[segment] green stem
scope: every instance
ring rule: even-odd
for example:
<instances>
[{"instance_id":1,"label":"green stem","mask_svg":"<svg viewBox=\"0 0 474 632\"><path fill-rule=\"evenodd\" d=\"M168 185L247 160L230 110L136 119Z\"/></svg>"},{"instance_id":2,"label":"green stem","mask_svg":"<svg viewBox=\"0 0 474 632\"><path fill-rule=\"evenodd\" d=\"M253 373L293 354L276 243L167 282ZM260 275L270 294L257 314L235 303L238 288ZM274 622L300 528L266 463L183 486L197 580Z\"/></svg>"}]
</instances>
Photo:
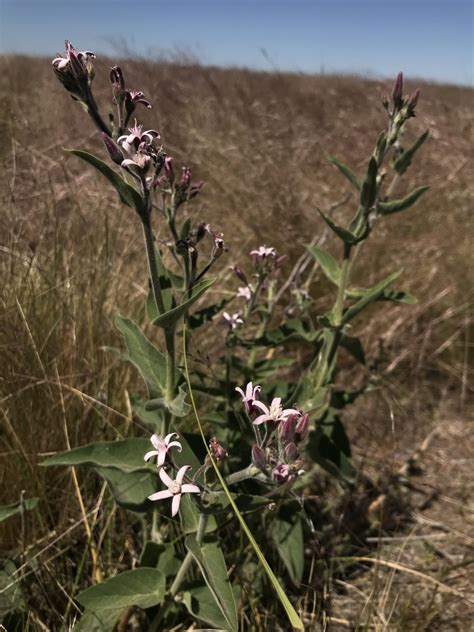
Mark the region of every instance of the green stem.
<instances>
[{"instance_id":1,"label":"green stem","mask_svg":"<svg viewBox=\"0 0 474 632\"><path fill-rule=\"evenodd\" d=\"M342 319L346 287L348 282L350 263L350 254L352 245L344 243L344 256L341 268L341 277L334 309L334 317L336 325L340 325Z\"/></svg>"},{"instance_id":2,"label":"green stem","mask_svg":"<svg viewBox=\"0 0 474 632\"><path fill-rule=\"evenodd\" d=\"M155 250L155 245L148 210L145 210L146 216L142 217L142 224L145 244L146 246L149 273L154 300L159 313L163 314L165 310L159 282L159 278Z\"/></svg>"}]
</instances>

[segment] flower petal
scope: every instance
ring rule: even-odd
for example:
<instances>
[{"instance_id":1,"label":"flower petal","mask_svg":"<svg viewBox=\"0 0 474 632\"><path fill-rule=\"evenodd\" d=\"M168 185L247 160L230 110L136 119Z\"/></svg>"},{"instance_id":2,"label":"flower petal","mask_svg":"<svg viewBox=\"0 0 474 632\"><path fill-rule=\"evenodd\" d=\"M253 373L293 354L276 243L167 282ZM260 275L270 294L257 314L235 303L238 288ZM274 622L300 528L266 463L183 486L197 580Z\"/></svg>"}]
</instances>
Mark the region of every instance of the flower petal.
<instances>
[{"instance_id":1,"label":"flower petal","mask_svg":"<svg viewBox=\"0 0 474 632\"><path fill-rule=\"evenodd\" d=\"M158 453L157 464L158 467L162 467L165 462L166 458L167 450L163 450Z\"/></svg>"},{"instance_id":2,"label":"flower petal","mask_svg":"<svg viewBox=\"0 0 474 632\"><path fill-rule=\"evenodd\" d=\"M172 447L177 447L181 453L182 449L182 445L177 441L173 441L169 443L167 447L168 449Z\"/></svg>"},{"instance_id":3,"label":"flower petal","mask_svg":"<svg viewBox=\"0 0 474 632\"><path fill-rule=\"evenodd\" d=\"M191 484L183 484L181 487L182 492L185 493L200 493L200 489L197 485Z\"/></svg>"},{"instance_id":4,"label":"flower petal","mask_svg":"<svg viewBox=\"0 0 474 632\"><path fill-rule=\"evenodd\" d=\"M162 482L168 487L169 487L173 484L173 480L171 478L166 472L164 468L159 469L159 475Z\"/></svg>"},{"instance_id":5,"label":"flower petal","mask_svg":"<svg viewBox=\"0 0 474 632\"><path fill-rule=\"evenodd\" d=\"M160 445L161 441L161 437L157 434L153 434L150 438L150 440L155 449L159 450Z\"/></svg>"},{"instance_id":6,"label":"flower petal","mask_svg":"<svg viewBox=\"0 0 474 632\"><path fill-rule=\"evenodd\" d=\"M170 497L174 495L168 490L162 490L160 491L155 493L149 496L148 495L148 499L153 501L165 499Z\"/></svg>"},{"instance_id":7,"label":"flower petal","mask_svg":"<svg viewBox=\"0 0 474 632\"><path fill-rule=\"evenodd\" d=\"M147 452L144 456L144 460L147 461L154 456L159 456L159 452L155 450L154 450Z\"/></svg>"},{"instance_id":8,"label":"flower petal","mask_svg":"<svg viewBox=\"0 0 474 632\"><path fill-rule=\"evenodd\" d=\"M173 517L178 513L181 500L181 494L177 494L173 496L172 505L172 510L171 514Z\"/></svg>"},{"instance_id":9,"label":"flower petal","mask_svg":"<svg viewBox=\"0 0 474 632\"><path fill-rule=\"evenodd\" d=\"M186 472L188 469L192 469L190 465L184 465L179 469L177 474L176 477L176 482L181 485L182 482Z\"/></svg>"},{"instance_id":10,"label":"flower petal","mask_svg":"<svg viewBox=\"0 0 474 632\"><path fill-rule=\"evenodd\" d=\"M179 437L178 433L174 432L167 434L164 440L164 441L167 446L173 436Z\"/></svg>"},{"instance_id":11,"label":"flower petal","mask_svg":"<svg viewBox=\"0 0 474 632\"><path fill-rule=\"evenodd\" d=\"M266 405L261 402L257 400L255 400L252 402L253 406L258 408L267 415L270 415L270 410Z\"/></svg>"},{"instance_id":12,"label":"flower petal","mask_svg":"<svg viewBox=\"0 0 474 632\"><path fill-rule=\"evenodd\" d=\"M252 422L254 426L255 425L259 425L267 421L273 421L273 419L270 415L264 414L259 416Z\"/></svg>"}]
</instances>

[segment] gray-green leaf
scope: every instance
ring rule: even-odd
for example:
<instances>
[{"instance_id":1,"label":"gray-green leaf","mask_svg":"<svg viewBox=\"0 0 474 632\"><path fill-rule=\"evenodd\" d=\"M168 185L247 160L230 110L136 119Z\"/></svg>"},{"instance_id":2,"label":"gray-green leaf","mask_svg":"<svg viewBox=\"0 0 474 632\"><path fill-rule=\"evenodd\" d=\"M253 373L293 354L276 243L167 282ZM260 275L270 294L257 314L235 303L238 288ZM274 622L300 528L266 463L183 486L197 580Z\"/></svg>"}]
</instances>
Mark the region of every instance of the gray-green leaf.
<instances>
[{"instance_id":1,"label":"gray-green leaf","mask_svg":"<svg viewBox=\"0 0 474 632\"><path fill-rule=\"evenodd\" d=\"M423 186L416 189L409 194L404 198L390 201L386 202L379 202L378 206L378 210L381 215L386 215L402 211L408 208L414 204L420 198L423 193L430 188L427 186Z\"/></svg>"},{"instance_id":2,"label":"gray-green leaf","mask_svg":"<svg viewBox=\"0 0 474 632\"><path fill-rule=\"evenodd\" d=\"M337 286L339 286L341 277L341 271L339 266L333 256L316 246L309 246L307 249L313 257L317 260L321 267L321 268L328 279Z\"/></svg>"}]
</instances>

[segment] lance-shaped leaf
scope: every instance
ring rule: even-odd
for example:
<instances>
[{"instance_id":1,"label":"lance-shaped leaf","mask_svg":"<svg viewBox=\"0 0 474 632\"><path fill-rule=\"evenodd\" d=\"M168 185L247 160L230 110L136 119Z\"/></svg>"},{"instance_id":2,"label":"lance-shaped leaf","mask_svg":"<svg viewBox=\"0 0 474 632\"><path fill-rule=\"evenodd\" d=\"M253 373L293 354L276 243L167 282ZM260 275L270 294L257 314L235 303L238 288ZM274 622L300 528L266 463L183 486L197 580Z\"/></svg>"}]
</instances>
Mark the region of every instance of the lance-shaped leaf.
<instances>
[{"instance_id":1,"label":"lance-shaped leaf","mask_svg":"<svg viewBox=\"0 0 474 632\"><path fill-rule=\"evenodd\" d=\"M339 286L341 278L341 270L336 260L330 254L316 246L309 246L307 249L313 257L317 260L321 267L321 268L328 279L337 286Z\"/></svg>"},{"instance_id":2,"label":"lance-shaped leaf","mask_svg":"<svg viewBox=\"0 0 474 632\"><path fill-rule=\"evenodd\" d=\"M367 290L365 295L360 299L345 312L342 319L342 324L345 325L356 316L368 305L379 298L383 292L395 279L399 277L403 270L401 269L393 273L378 283L378 284Z\"/></svg>"},{"instance_id":3,"label":"lance-shaped leaf","mask_svg":"<svg viewBox=\"0 0 474 632\"><path fill-rule=\"evenodd\" d=\"M410 165L415 154L429 136L429 131L427 130L419 137L411 147L401 153L397 158L392 161L392 166L399 175L403 175Z\"/></svg>"},{"instance_id":4,"label":"lance-shaped leaf","mask_svg":"<svg viewBox=\"0 0 474 632\"><path fill-rule=\"evenodd\" d=\"M372 156L369 162L366 179L364 181L362 185L360 199L360 203L362 207L366 212L374 205L377 192L377 185L376 183L378 167L376 159Z\"/></svg>"},{"instance_id":5,"label":"lance-shaped leaf","mask_svg":"<svg viewBox=\"0 0 474 632\"><path fill-rule=\"evenodd\" d=\"M185 315L190 306L198 300L216 280L214 277L209 279L204 279L196 284L192 290L190 296L179 305L154 319L153 324L169 330L174 327L181 317Z\"/></svg>"},{"instance_id":6,"label":"lance-shaped leaf","mask_svg":"<svg viewBox=\"0 0 474 632\"><path fill-rule=\"evenodd\" d=\"M389 301L412 305L417 304L418 300L412 295L407 292L396 290L385 289L377 300L380 301ZM349 298L358 299L366 295L367 290L360 288L355 288L351 287L345 292Z\"/></svg>"},{"instance_id":7,"label":"lance-shaped leaf","mask_svg":"<svg viewBox=\"0 0 474 632\"><path fill-rule=\"evenodd\" d=\"M122 202L126 205L139 213L141 212L142 204L142 198L138 191L130 185L113 169L106 163L94 155L82 150L73 149L67 151L80 158L97 169L101 173L103 174L116 190Z\"/></svg>"},{"instance_id":8,"label":"lance-shaped leaf","mask_svg":"<svg viewBox=\"0 0 474 632\"><path fill-rule=\"evenodd\" d=\"M358 242L358 237L347 229L343 228L336 224L327 216L320 210L318 209L319 213L325 222L341 240L348 244L354 244Z\"/></svg>"},{"instance_id":9,"label":"lance-shaped leaf","mask_svg":"<svg viewBox=\"0 0 474 632\"><path fill-rule=\"evenodd\" d=\"M285 510L281 510L277 518L272 523L270 527L270 536L280 557L284 564L293 583L298 584L302 581L304 569L304 544L302 520L300 514L296 511L290 511L287 507Z\"/></svg>"},{"instance_id":10,"label":"lance-shaped leaf","mask_svg":"<svg viewBox=\"0 0 474 632\"><path fill-rule=\"evenodd\" d=\"M165 583L165 577L159 570L145 567L123 572L81 592L75 598L79 603L90 611L100 613L104 611L133 606L137 606L145 609L160 604L163 600L166 588Z\"/></svg>"},{"instance_id":11,"label":"lance-shaped leaf","mask_svg":"<svg viewBox=\"0 0 474 632\"><path fill-rule=\"evenodd\" d=\"M350 352L357 361L365 365L365 356L363 347L361 342L359 338L346 335L347 334L342 334L340 340L340 345Z\"/></svg>"},{"instance_id":12,"label":"lance-shaped leaf","mask_svg":"<svg viewBox=\"0 0 474 632\"><path fill-rule=\"evenodd\" d=\"M202 543L197 543L195 535L188 535L185 541L186 546L196 562L210 591L226 622L226 630L233 632L238 630L238 621L236 604L231 584L229 580L224 556L217 539L213 536L205 536Z\"/></svg>"},{"instance_id":13,"label":"lance-shaped leaf","mask_svg":"<svg viewBox=\"0 0 474 632\"><path fill-rule=\"evenodd\" d=\"M0 506L0 523L15 515L20 514L24 511L32 510L36 507L39 499L37 498L30 498L32 499L27 499L10 504Z\"/></svg>"},{"instance_id":14,"label":"lance-shaped leaf","mask_svg":"<svg viewBox=\"0 0 474 632\"><path fill-rule=\"evenodd\" d=\"M329 161L335 165L339 170L356 189L360 191L362 184L362 179L358 177L355 173L333 156L329 156Z\"/></svg>"},{"instance_id":15,"label":"lance-shaped leaf","mask_svg":"<svg viewBox=\"0 0 474 632\"><path fill-rule=\"evenodd\" d=\"M124 337L128 352L126 359L133 363L139 371L146 384L150 399L160 398L166 391L166 358L145 336L138 326L131 320L118 314L115 319L115 324Z\"/></svg>"},{"instance_id":16,"label":"lance-shaped leaf","mask_svg":"<svg viewBox=\"0 0 474 632\"><path fill-rule=\"evenodd\" d=\"M423 193L430 188L427 186L423 186L416 189L409 194L404 198L390 201L386 202L378 202L378 212L382 215L387 215L405 210L414 204L420 198Z\"/></svg>"}]
</instances>

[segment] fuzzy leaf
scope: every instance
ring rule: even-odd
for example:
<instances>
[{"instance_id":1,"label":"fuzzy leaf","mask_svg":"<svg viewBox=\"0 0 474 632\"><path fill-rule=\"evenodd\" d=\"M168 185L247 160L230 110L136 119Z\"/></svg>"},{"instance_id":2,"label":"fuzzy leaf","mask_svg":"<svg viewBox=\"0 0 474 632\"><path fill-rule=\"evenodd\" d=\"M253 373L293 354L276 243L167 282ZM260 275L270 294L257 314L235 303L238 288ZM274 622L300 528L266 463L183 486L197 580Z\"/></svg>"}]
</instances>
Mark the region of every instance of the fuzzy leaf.
<instances>
[{"instance_id":1,"label":"fuzzy leaf","mask_svg":"<svg viewBox=\"0 0 474 632\"><path fill-rule=\"evenodd\" d=\"M372 156L369 162L366 179L364 181L361 189L360 202L361 205L366 211L372 207L375 202L377 190L376 180L377 176L378 167L376 159Z\"/></svg>"},{"instance_id":2,"label":"fuzzy leaf","mask_svg":"<svg viewBox=\"0 0 474 632\"><path fill-rule=\"evenodd\" d=\"M32 510L36 507L39 499L37 498L33 498L6 505L0 505L0 523L15 515L20 514L24 511Z\"/></svg>"},{"instance_id":3,"label":"fuzzy leaf","mask_svg":"<svg viewBox=\"0 0 474 632\"><path fill-rule=\"evenodd\" d=\"M216 280L214 277L210 279L204 279L196 284L193 289L190 297L185 300L179 305L154 319L152 324L167 329L173 328L181 317L185 315L190 306L198 300Z\"/></svg>"},{"instance_id":4,"label":"fuzzy leaf","mask_svg":"<svg viewBox=\"0 0 474 632\"><path fill-rule=\"evenodd\" d=\"M83 614L77 623L73 626L73 632L113 632L117 622L124 608L121 608L104 610L99 613L97 613L87 610Z\"/></svg>"},{"instance_id":5,"label":"fuzzy leaf","mask_svg":"<svg viewBox=\"0 0 474 632\"><path fill-rule=\"evenodd\" d=\"M145 382L150 399L159 398L166 392L166 358L145 336L138 326L131 320L118 314L115 319L115 324L124 337L128 352L125 358L135 365Z\"/></svg>"},{"instance_id":6,"label":"fuzzy leaf","mask_svg":"<svg viewBox=\"0 0 474 632\"><path fill-rule=\"evenodd\" d=\"M214 598L213 594L205 583L199 582L194 583L183 586L183 602L190 614L196 618L210 624L220 630L229 630L228 622L221 611Z\"/></svg>"},{"instance_id":7,"label":"fuzzy leaf","mask_svg":"<svg viewBox=\"0 0 474 632\"><path fill-rule=\"evenodd\" d=\"M379 299L383 292L395 279L399 277L403 270L402 269L393 273L371 288L367 289L365 295L349 308L346 311L343 316L342 323L344 325L346 324L356 316L369 304L374 301Z\"/></svg>"},{"instance_id":8,"label":"fuzzy leaf","mask_svg":"<svg viewBox=\"0 0 474 632\"><path fill-rule=\"evenodd\" d=\"M329 408L320 421L315 431L310 432L307 447L307 451L309 455L314 461L331 474L347 482L351 483L355 480L356 472L351 460L351 455L350 444L343 425L335 409Z\"/></svg>"},{"instance_id":9,"label":"fuzzy leaf","mask_svg":"<svg viewBox=\"0 0 474 632\"><path fill-rule=\"evenodd\" d=\"M83 591L76 596L77 601L83 606L89 610L100 613L104 611L133 606L137 606L145 609L157 605L163 601L166 588L164 575L156 569L148 568L138 568L121 573Z\"/></svg>"},{"instance_id":10,"label":"fuzzy leaf","mask_svg":"<svg viewBox=\"0 0 474 632\"><path fill-rule=\"evenodd\" d=\"M427 186L423 186L416 189L406 196L405 198L386 202L379 202L378 206L378 210L381 215L387 215L405 210L414 204L420 198L423 193L430 188Z\"/></svg>"},{"instance_id":11,"label":"fuzzy leaf","mask_svg":"<svg viewBox=\"0 0 474 632\"><path fill-rule=\"evenodd\" d=\"M339 286L341 278L341 270L336 260L330 254L316 246L309 246L307 249L313 257L317 260L321 267L321 268L328 279L337 286Z\"/></svg>"},{"instance_id":12,"label":"fuzzy leaf","mask_svg":"<svg viewBox=\"0 0 474 632\"><path fill-rule=\"evenodd\" d=\"M341 334L340 345L350 352L357 361L364 365L365 365L365 356L363 347L361 342L359 338L346 335L347 334Z\"/></svg>"},{"instance_id":13,"label":"fuzzy leaf","mask_svg":"<svg viewBox=\"0 0 474 632\"><path fill-rule=\"evenodd\" d=\"M429 136L429 131L427 130L419 137L411 147L401 153L396 159L391 162L392 166L399 175L403 175L410 165L414 156L417 151Z\"/></svg>"},{"instance_id":14,"label":"fuzzy leaf","mask_svg":"<svg viewBox=\"0 0 474 632\"><path fill-rule=\"evenodd\" d=\"M302 581L304 569L304 548L303 527L301 517L299 512L286 510L281 512L277 519L271 524L270 531L270 535L279 555L283 562L293 583L298 584Z\"/></svg>"},{"instance_id":15,"label":"fuzzy leaf","mask_svg":"<svg viewBox=\"0 0 474 632\"><path fill-rule=\"evenodd\" d=\"M360 191L362 184L362 179L360 178L345 165L338 160L334 157L330 155L329 159L339 170L358 191Z\"/></svg>"},{"instance_id":16,"label":"fuzzy leaf","mask_svg":"<svg viewBox=\"0 0 474 632\"><path fill-rule=\"evenodd\" d=\"M190 535L186 537L185 543L188 550L192 555L199 567L207 585L227 624L225 629L231 632L237 632L238 628L238 621L236 604L231 584L229 580L226 566L224 556L217 539L213 536L205 536L202 543L198 544L194 535Z\"/></svg>"},{"instance_id":17,"label":"fuzzy leaf","mask_svg":"<svg viewBox=\"0 0 474 632\"><path fill-rule=\"evenodd\" d=\"M94 155L82 150L72 149L67 151L80 158L97 169L101 173L105 176L115 189L119 195L122 202L139 213L141 212L142 200L141 196L137 190L130 185L113 169L106 163Z\"/></svg>"},{"instance_id":18,"label":"fuzzy leaf","mask_svg":"<svg viewBox=\"0 0 474 632\"><path fill-rule=\"evenodd\" d=\"M125 472L121 470L110 467L100 467L96 466L94 469L107 483L110 491L116 502L122 507L130 511L141 513L148 511L154 504L147 498L156 491L158 483L156 475L156 471L141 471Z\"/></svg>"},{"instance_id":19,"label":"fuzzy leaf","mask_svg":"<svg viewBox=\"0 0 474 632\"><path fill-rule=\"evenodd\" d=\"M358 242L358 237L354 234L348 230L341 227L336 224L327 216L323 212L318 209L318 211L322 218L335 234L347 244L354 244Z\"/></svg>"}]
</instances>

